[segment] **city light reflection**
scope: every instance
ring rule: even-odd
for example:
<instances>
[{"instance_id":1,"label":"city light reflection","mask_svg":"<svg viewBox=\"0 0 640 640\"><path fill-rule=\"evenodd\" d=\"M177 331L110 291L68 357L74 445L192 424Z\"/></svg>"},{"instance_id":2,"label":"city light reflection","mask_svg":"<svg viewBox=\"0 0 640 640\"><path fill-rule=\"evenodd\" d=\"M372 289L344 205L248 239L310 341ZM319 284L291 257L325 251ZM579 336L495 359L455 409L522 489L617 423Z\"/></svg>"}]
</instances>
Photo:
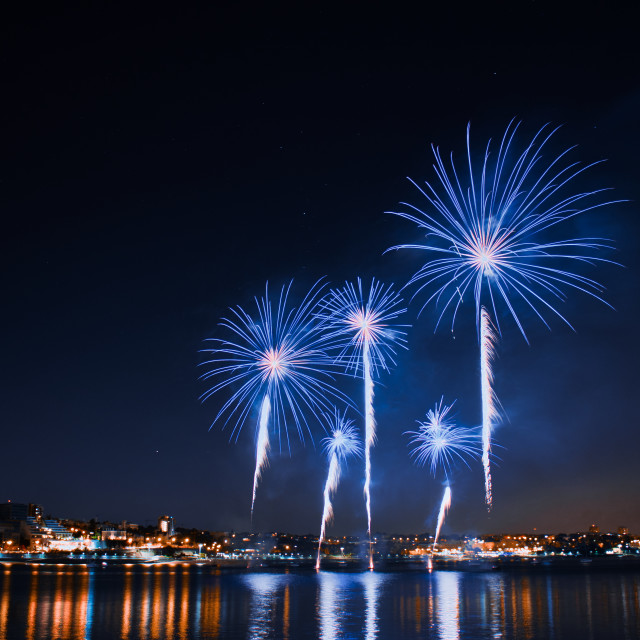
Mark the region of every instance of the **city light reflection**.
<instances>
[{"instance_id":1,"label":"city light reflection","mask_svg":"<svg viewBox=\"0 0 640 640\"><path fill-rule=\"evenodd\" d=\"M168 575L167 597L166 612L165 633L168 638L174 638L175 615L176 595L176 576L175 571L171 571Z\"/></svg>"},{"instance_id":2,"label":"city light reflection","mask_svg":"<svg viewBox=\"0 0 640 640\"><path fill-rule=\"evenodd\" d=\"M190 572L185 569L182 575L181 597L181 601L179 623L179 629L180 637L187 637L189 616L190 585Z\"/></svg>"},{"instance_id":3,"label":"city light reflection","mask_svg":"<svg viewBox=\"0 0 640 640\"><path fill-rule=\"evenodd\" d=\"M128 640L131 630L132 606L133 606L132 599L132 585L133 575L131 571L126 571L124 578L122 614L121 640Z\"/></svg>"},{"instance_id":4,"label":"city light reflection","mask_svg":"<svg viewBox=\"0 0 640 640\"><path fill-rule=\"evenodd\" d=\"M205 637L217 638L221 630L222 598L220 582L217 579L212 587L207 587L203 592L202 617L202 629L208 635Z\"/></svg>"},{"instance_id":5,"label":"city light reflection","mask_svg":"<svg viewBox=\"0 0 640 640\"><path fill-rule=\"evenodd\" d=\"M283 617L283 640L289 640L290 611L290 585L287 583L284 594Z\"/></svg>"},{"instance_id":6,"label":"city light reflection","mask_svg":"<svg viewBox=\"0 0 640 640\"><path fill-rule=\"evenodd\" d=\"M188 565L174 572L161 565L131 569L61 568L49 565L30 568L19 566L0 575L0 639L49 640L92 640L95 635L123 640L184 640L191 638L241 637L254 639L275 638L283 640L311 637L332 640L354 637L376 640L397 637L420 640L429 636L445 640L459 640L463 637L504 638L558 638L639 637L640 628L640 578L633 572L619 574L599 572L483 573L442 570L395 573L366 572L354 573L323 571L311 574L228 573Z\"/></svg>"},{"instance_id":7,"label":"city light reflection","mask_svg":"<svg viewBox=\"0 0 640 640\"><path fill-rule=\"evenodd\" d=\"M142 591L143 597L141 605L139 609L140 613L139 624L139 633L140 637L144 637L148 635L150 602L149 603L148 593L150 577L149 572L146 567L144 568L142 582Z\"/></svg>"},{"instance_id":8,"label":"city light reflection","mask_svg":"<svg viewBox=\"0 0 640 640\"><path fill-rule=\"evenodd\" d=\"M94 572L89 572L88 575L86 594L86 611L83 640L90 640L93 625L94 605L94 586L95 576Z\"/></svg>"},{"instance_id":9,"label":"city light reflection","mask_svg":"<svg viewBox=\"0 0 640 640\"><path fill-rule=\"evenodd\" d=\"M9 607L10 591L11 573L5 570L2 582L2 595L0 601L0 638L6 637L7 623Z\"/></svg>"},{"instance_id":10,"label":"city light reflection","mask_svg":"<svg viewBox=\"0 0 640 640\"><path fill-rule=\"evenodd\" d=\"M151 619L150 632L151 638L158 638L160 634L160 627L161 623L164 619L163 592L162 586L163 576L161 572L156 570L154 566L154 571L152 591Z\"/></svg>"}]
</instances>

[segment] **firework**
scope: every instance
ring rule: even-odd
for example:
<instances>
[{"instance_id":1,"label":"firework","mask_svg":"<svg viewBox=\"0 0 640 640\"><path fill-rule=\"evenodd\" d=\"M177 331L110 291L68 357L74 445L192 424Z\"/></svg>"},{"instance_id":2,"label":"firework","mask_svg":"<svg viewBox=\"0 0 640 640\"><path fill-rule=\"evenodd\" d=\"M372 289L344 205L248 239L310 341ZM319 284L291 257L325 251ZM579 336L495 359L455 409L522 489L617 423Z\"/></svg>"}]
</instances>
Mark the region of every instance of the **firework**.
<instances>
[{"instance_id":1,"label":"firework","mask_svg":"<svg viewBox=\"0 0 640 640\"><path fill-rule=\"evenodd\" d=\"M449 414L455 402L450 405L444 405L442 399L435 406L433 410L427 411L425 423L418 421L419 430L407 432L411 437L410 444L415 445L411 451L417 463L423 466L428 465L432 474L436 475L439 466L444 470L446 485L438 517L437 526L433 546L434 550L446 514L451 505L451 491L449 483L449 476L454 461L463 461L468 467L468 460L475 458L479 455L478 439L473 430L468 428L456 426Z\"/></svg>"},{"instance_id":2,"label":"firework","mask_svg":"<svg viewBox=\"0 0 640 640\"><path fill-rule=\"evenodd\" d=\"M256 457L252 501L252 513L259 479L266 463L270 442L270 430L276 432L281 448L283 438L290 449L290 437L287 425L293 423L301 440L312 433L305 414L317 415L324 409L330 409L329 397L349 403L348 398L333 386L331 372L335 367L333 360L326 354L327 334L313 312L325 285L318 281L297 307L289 305L289 295L292 283L282 288L278 297L272 302L267 284L264 297L256 298L257 316L253 317L240 307L231 308L231 317L222 319L220 324L231 336L226 339L210 339L214 346L203 350L212 356L201 364L209 369L199 378L215 382L200 398L203 402L222 390L232 389L231 394L215 417L213 423L224 419L224 425L232 424L231 439L237 439L256 403L260 403L256 440Z\"/></svg>"},{"instance_id":3,"label":"firework","mask_svg":"<svg viewBox=\"0 0 640 640\"><path fill-rule=\"evenodd\" d=\"M341 465L349 456L356 455L361 456L361 446L352 420L346 420L344 413L341 417L335 410L331 421L332 425L331 436L323 439L324 448L329 458L329 468L324 490L324 504L320 535L319 537L316 569L320 569L320 560L321 546L324 539L326 526L332 518L333 514L331 499L332 494L336 491L339 482L341 470Z\"/></svg>"},{"instance_id":4,"label":"firework","mask_svg":"<svg viewBox=\"0 0 640 640\"><path fill-rule=\"evenodd\" d=\"M568 149L546 161L543 155L549 140L557 130L546 125L538 132L520 155L512 159L512 146L519 125L511 122L501 140L495 160L490 159L491 141L487 146L480 168L474 171L468 126L467 142L468 188L464 186L451 156L449 169L437 148L432 147L435 159L434 167L443 193L427 182L424 189L412 181L433 208L430 213L406 202L407 211L390 212L413 222L426 233L424 243L398 245L390 249L419 249L434 255L413 275L408 284L419 284L415 295L425 290L429 293L422 310L432 301L441 307L436 328L447 312L451 313L452 331L458 311L467 295L473 295L481 352L483 415L486 441L485 472L487 506L492 506L488 454L490 446L490 423L498 417L490 385L490 363L495 346L488 315L482 316L482 301L486 300L499 333L497 306L502 303L528 343L518 306L530 310L548 327L546 317L555 315L571 326L556 305L565 301L567 292L578 290L603 302L601 284L576 272L573 267L610 261L595 255L598 250L610 248L610 242L599 238L571 238L550 241L545 237L555 231L558 225L586 212L618 201L602 201L603 189L575 193L571 188L576 178L598 163L586 165L567 161Z\"/></svg>"},{"instance_id":5,"label":"firework","mask_svg":"<svg viewBox=\"0 0 640 640\"><path fill-rule=\"evenodd\" d=\"M387 287L373 279L367 295L363 293L362 281L358 278L356 287L353 283L347 283L343 289L335 290L323 301L320 317L326 324L328 334L332 340L336 340L342 346L336 362L344 364L347 370L351 370L357 375L362 374L364 382L365 429L365 478L364 491L367 514L367 527L369 539L369 566L373 569L373 558L371 540L371 449L375 442L376 427L373 403L374 393L374 381L380 369L389 370L390 364L395 364L395 346L406 348L406 332L394 321L407 310L402 307L402 300L393 290L391 285Z\"/></svg>"},{"instance_id":6,"label":"firework","mask_svg":"<svg viewBox=\"0 0 640 640\"><path fill-rule=\"evenodd\" d=\"M442 398L435 406L433 410L429 410L426 415L426 421L422 422L418 421L418 430L406 432L411 437L410 444L415 445L411 452L420 466L428 465L432 475L436 475L438 467L442 468L447 479L451 471L452 465L456 460L461 460L468 466L468 460L477 457L479 450L477 443L478 439L473 430L465 427L457 427L449 415L456 401L449 405L444 405Z\"/></svg>"}]
</instances>

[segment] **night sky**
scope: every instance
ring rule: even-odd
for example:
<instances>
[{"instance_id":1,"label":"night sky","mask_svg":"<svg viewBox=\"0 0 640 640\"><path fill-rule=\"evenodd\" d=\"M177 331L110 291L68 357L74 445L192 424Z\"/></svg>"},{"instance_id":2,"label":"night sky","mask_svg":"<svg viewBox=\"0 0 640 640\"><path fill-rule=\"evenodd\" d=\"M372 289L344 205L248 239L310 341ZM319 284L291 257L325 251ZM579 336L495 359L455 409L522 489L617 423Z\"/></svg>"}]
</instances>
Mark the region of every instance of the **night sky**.
<instances>
[{"instance_id":1,"label":"night sky","mask_svg":"<svg viewBox=\"0 0 640 640\"><path fill-rule=\"evenodd\" d=\"M220 335L217 323L232 304L252 309L254 295L294 279L294 298L324 275L335 285L358 276L404 285L424 256L412 252L382 254L392 244L420 240L416 227L387 213L401 201L427 205L405 177L433 180L431 142L462 159L467 121L478 153L516 116L522 123L521 143L547 122L563 125L550 150L579 145L572 157L583 162L608 159L575 185L579 189L614 187L614 197L630 201L587 214L562 231L614 239L616 250L601 255L624 264L580 271L607 284L606 298L616 310L575 292L561 308L577 332L551 318L551 331L527 316L529 347L501 307L503 334L495 367L496 390L507 416L495 435L500 460L493 473L495 505L490 517L485 511L481 464L454 474L453 505L444 532L582 531L595 521L604 531L623 525L640 532L640 433L636 403L639 388L638 195L640 86L636 23L624 15L561 11L533 1L502 8L484 2L471 12L462 5L421 13L397 5L351 12L254 5L145 11L60 8L1 10L0 193L2 214L0 500L40 503L53 516L154 522L160 514L172 514L178 526L248 530L254 442L253 424L248 423L236 444L218 423L208 430L225 394L200 405L203 339ZM409 305L409 349L376 391L379 442L373 452L373 530L392 532L434 531L442 484L410 461L405 434L441 396L457 401L457 422L471 427L481 421L477 341L470 299L452 335L447 324L434 333L436 314L432 306L417 319L418 303ZM294 442L291 454L274 452L257 497L254 527L263 531L318 532L326 461L319 448ZM336 496L334 533L363 533L366 528L361 463L351 463Z\"/></svg>"}]
</instances>

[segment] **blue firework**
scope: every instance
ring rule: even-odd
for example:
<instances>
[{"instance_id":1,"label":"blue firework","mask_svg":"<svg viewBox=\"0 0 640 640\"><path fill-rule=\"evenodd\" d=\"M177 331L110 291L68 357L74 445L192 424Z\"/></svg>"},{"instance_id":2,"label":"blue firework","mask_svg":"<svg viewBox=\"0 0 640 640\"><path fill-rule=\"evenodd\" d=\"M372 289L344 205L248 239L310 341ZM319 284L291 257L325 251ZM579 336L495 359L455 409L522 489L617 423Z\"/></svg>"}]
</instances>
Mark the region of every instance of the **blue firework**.
<instances>
[{"instance_id":1,"label":"blue firework","mask_svg":"<svg viewBox=\"0 0 640 640\"><path fill-rule=\"evenodd\" d=\"M442 468L447 477L455 460L462 460L468 467L468 460L477 458L480 453L480 443L478 435L474 429L456 426L452 418L449 414L455 402L450 405L443 405L442 398L434 409L427 412L425 422L418 421L418 430L406 432L411 437L410 444L415 445L411 450L411 454L421 466L428 465L431 472L435 477L438 467Z\"/></svg>"},{"instance_id":2,"label":"blue firework","mask_svg":"<svg viewBox=\"0 0 640 640\"><path fill-rule=\"evenodd\" d=\"M310 413L316 417L324 410L331 410L330 398L349 401L333 384L332 370L336 369L333 360L326 352L327 333L321 330L321 324L315 316L315 308L326 285L318 281L297 307L290 304L291 283L281 289L279 296L272 300L267 283L264 296L255 299L257 313L253 316L239 306L230 309L230 316L221 320L220 324L229 334L228 338L212 338L212 348L202 349L212 357L201 364L208 369L199 378L214 381L212 385L200 398L203 402L224 389L233 391L220 409L213 422L223 419L233 424L232 437L237 437L253 408L259 401L263 401L263 410L271 414L272 429L289 442L288 424L294 424L301 440L311 433L307 417ZM264 398L269 399L265 410Z\"/></svg>"},{"instance_id":3,"label":"blue firework","mask_svg":"<svg viewBox=\"0 0 640 640\"><path fill-rule=\"evenodd\" d=\"M363 373L367 352L373 376L377 377L378 369L389 370L390 366L395 364L396 347L406 348L406 325L397 325L397 319L406 311L402 299L393 289L392 285L386 286L373 278L368 291L363 291L362 280L358 278L356 284L347 281L342 289L333 289L321 302L321 310L318 316L322 321L327 332L333 348L339 347L340 351L337 360L356 375Z\"/></svg>"},{"instance_id":4,"label":"blue firework","mask_svg":"<svg viewBox=\"0 0 640 640\"><path fill-rule=\"evenodd\" d=\"M570 290L578 290L602 301L603 285L576 272L575 267L609 261L595 255L599 249L611 248L609 241L598 238L570 238L548 241L543 238L544 232L588 211L621 201L602 201L603 189L575 193L571 189L575 179L599 162L585 165L567 160L572 147L547 161L543 154L551 137L557 130L544 125L519 155L513 155L514 138L519 125L511 122L501 139L495 159L490 158L491 140L487 145L483 162L475 169L472 162L468 126L467 131L467 154L468 176L464 177L456 168L452 155L447 168L438 148L432 146L440 189L426 181L424 189L412 181L431 205L428 211L406 202L407 211L389 212L412 221L425 231L425 242L395 246L390 249L415 249L427 252L431 257L414 275L408 284L419 284L417 293L425 290L430 293L422 308L435 300L441 307L438 324L447 311L452 311L452 329L457 312L468 293L473 292L478 326L483 292L487 292L489 305L497 322L496 303L502 300L526 340L526 334L517 307L521 304L530 309L547 325L546 316L555 315L571 326L557 307Z\"/></svg>"},{"instance_id":5,"label":"blue firework","mask_svg":"<svg viewBox=\"0 0 640 640\"><path fill-rule=\"evenodd\" d=\"M322 439L323 448L329 458L335 455L340 463L344 461L349 457L352 456L360 457L362 454L362 447L358 431L354 424L353 420L346 418L346 412L341 415L336 409L333 414L327 418L330 425L331 435Z\"/></svg>"}]
</instances>

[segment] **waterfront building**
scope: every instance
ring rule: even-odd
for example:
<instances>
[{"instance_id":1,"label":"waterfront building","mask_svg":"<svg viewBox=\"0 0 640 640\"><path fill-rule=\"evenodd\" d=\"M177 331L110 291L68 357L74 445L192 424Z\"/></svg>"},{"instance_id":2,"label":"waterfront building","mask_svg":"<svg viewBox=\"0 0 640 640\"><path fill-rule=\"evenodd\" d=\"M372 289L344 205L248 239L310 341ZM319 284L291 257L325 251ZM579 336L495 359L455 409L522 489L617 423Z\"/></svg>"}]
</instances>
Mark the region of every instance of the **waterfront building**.
<instances>
[{"instance_id":1,"label":"waterfront building","mask_svg":"<svg viewBox=\"0 0 640 640\"><path fill-rule=\"evenodd\" d=\"M9 541L13 544L26 546L33 550L44 550L49 547L53 541L69 541L73 538L71 532L55 520L42 517L42 508L38 505L31 503L27 504L7 502L0 505L0 535L2 540Z\"/></svg>"},{"instance_id":2,"label":"waterfront building","mask_svg":"<svg viewBox=\"0 0 640 640\"><path fill-rule=\"evenodd\" d=\"M158 531L165 536L169 538L175 536L174 524L174 520L172 516L167 515L163 515L158 518Z\"/></svg>"}]
</instances>

